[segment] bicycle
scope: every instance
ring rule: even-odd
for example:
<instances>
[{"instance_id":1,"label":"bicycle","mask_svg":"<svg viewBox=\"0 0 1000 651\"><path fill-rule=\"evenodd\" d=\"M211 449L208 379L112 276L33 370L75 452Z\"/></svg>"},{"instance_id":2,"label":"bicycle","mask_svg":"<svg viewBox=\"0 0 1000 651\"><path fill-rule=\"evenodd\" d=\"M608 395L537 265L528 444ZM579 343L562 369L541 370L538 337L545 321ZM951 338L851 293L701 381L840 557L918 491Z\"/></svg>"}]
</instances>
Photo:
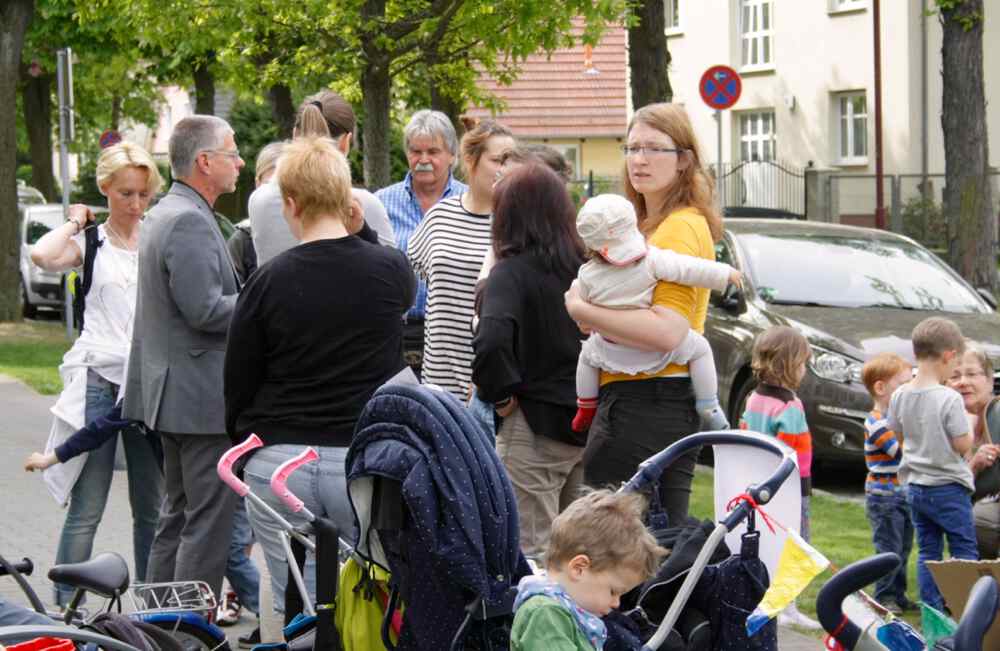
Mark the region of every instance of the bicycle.
<instances>
[{"instance_id":1,"label":"bicycle","mask_svg":"<svg viewBox=\"0 0 1000 651\"><path fill-rule=\"evenodd\" d=\"M88 642L87 636L66 636L67 630L82 631L101 612L111 612L116 605L119 613L125 601L128 618L147 623L162 630L178 641L186 651L231 651L224 632L209 620L217 605L214 594L206 583L198 581L130 584L127 564L120 555L105 551L85 562L55 566L48 573L48 579L72 586L75 591L63 614L47 611L35 591L23 577L33 572L35 566L27 557L17 564L12 564L0 556L0 575L7 574L16 581L34 611L62 623L61 632L41 631L37 635L50 635ZM108 600L106 606L92 618L85 615L78 606L87 592ZM134 648L121 642L116 648L126 651L123 647ZM0 632L0 643L4 640Z\"/></svg>"}]
</instances>

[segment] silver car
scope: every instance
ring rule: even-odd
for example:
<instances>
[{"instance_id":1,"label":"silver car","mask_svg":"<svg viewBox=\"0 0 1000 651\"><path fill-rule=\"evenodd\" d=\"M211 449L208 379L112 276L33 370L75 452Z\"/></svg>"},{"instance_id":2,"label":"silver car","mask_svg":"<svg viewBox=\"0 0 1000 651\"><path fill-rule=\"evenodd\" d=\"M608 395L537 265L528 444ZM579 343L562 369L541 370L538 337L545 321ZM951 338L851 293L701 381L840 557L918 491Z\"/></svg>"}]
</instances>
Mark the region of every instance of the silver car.
<instances>
[{"instance_id":1,"label":"silver car","mask_svg":"<svg viewBox=\"0 0 1000 651\"><path fill-rule=\"evenodd\" d=\"M32 246L44 235L65 222L62 204L25 205L21 204L18 209L20 220L20 271L22 311L25 318L34 318L39 308L47 308L59 310L63 309L64 288L63 273L43 270L33 263L30 256Z\"/></svg>"}]
</instances>

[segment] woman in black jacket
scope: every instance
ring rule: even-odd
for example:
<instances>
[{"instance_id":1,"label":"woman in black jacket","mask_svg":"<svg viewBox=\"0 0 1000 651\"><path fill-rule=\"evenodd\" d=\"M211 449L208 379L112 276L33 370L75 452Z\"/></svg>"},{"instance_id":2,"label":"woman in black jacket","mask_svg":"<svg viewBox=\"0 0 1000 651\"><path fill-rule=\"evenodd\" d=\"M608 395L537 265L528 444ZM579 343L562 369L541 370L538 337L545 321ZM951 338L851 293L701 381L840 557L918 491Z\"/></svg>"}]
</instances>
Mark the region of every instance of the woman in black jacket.
<instances>
[{"instance_id":1,"label":"woman in black jacket","mask_svg":"<svg viewBox=\"0 0 1000 651\"><path fill-rule=\"evenodd\" d=\"M552 519L575 498L582 481L582 455L587 436L572 431L571 422L576 410L575 376L582 335L564 308L563 298L583 260L583 247L575 230L575 210L562 180L546 166L533 164L518 169L501 180L494 195L492 246L497 262L486 282L477 334L474 339L473 379L481 399L494 404L503 421L497 434L496 448L514 485L519 511L521 548L528 557L541 558L547 546Z\"/></svg>"}]
</instances>

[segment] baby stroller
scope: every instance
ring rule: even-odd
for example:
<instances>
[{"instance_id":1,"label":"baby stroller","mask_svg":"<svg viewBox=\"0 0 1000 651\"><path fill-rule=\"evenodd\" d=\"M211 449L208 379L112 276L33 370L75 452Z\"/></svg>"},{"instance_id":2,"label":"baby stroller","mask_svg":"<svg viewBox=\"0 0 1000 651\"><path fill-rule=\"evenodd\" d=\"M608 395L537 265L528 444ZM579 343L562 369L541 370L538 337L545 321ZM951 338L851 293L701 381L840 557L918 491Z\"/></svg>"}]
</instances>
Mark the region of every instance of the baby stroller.
<instances>
[{"instance_id":1,"label":"baby stroller","mask_svg":"<svg viewBox=\"0 0 1000 651\"><path fill-rule=\"evenodd\" d=\"M512 606L518 581L531 571L519 549L516 504L510 483L487 435L474 422L464 406L448 393L421 386L389 385L378 390L363 411L346 461L348 490L359 531L358 553L391 571L394 604L401 597L406 606L398 649L508 649ZM772 452L780 461L772 476L746 492L758 504L766 504L795 467L794 453L775 439L741 432L719 432L691 435L648 460L622 490L646 490L655 487L664 469L683 453L701 445L724 444L748 445ZM751 517L753 506L741 500L723 521L707 534L707 539L688 570L656 632L644 645L634 638L621 648L657 650L669 636L690 596L704 579L705 570L728 532Z\"/></svg>"},{"instance_id":2,"label":"baby stroller","mask_svg":"<svg viewBox=\"0 0 1000 651\"><path fill-rule=\"evenodd\" d=\"M900 557L893 553L882 553L853 563L842 569L822 587L817 597L816 607L819 620L823 627L844 651L883 651L892 648L880 641L879 630L884 624L876 618L864 624L864 629L843 613L843 603L846 598L894 570L900 564ZM932 651L982 651L985 636L993 623L1000 605L997 582L992 576L983 576L973 585L958 627L953 636L937 640ZM922 640L913 640L922 647Z\"/></svg>"}]
</instances>

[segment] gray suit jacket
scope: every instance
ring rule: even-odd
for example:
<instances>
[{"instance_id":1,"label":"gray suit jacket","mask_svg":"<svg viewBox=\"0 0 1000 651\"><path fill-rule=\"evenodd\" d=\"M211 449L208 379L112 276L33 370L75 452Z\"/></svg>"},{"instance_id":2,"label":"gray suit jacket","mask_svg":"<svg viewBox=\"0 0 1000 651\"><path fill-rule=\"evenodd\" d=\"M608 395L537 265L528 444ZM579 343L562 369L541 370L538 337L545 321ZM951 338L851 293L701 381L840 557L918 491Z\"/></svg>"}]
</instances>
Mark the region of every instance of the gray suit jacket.
<instances>
[{"instance_id":1,"label":"gray suit jacket","mask_svg":"<svg viewBox=\"0 0 1000 651\"><path fill-rule=\"evenodd\" d=\"M164 432L194 434L224 434L223 366L229 322L236 302L239 285L227 248L211 208L202 196L188 185L175 182L166 195L151 209L144 222L140 237L138 289L133 338L125 389L124 417L145 422L148 427Z\"/></svg>"}]
</instances>

